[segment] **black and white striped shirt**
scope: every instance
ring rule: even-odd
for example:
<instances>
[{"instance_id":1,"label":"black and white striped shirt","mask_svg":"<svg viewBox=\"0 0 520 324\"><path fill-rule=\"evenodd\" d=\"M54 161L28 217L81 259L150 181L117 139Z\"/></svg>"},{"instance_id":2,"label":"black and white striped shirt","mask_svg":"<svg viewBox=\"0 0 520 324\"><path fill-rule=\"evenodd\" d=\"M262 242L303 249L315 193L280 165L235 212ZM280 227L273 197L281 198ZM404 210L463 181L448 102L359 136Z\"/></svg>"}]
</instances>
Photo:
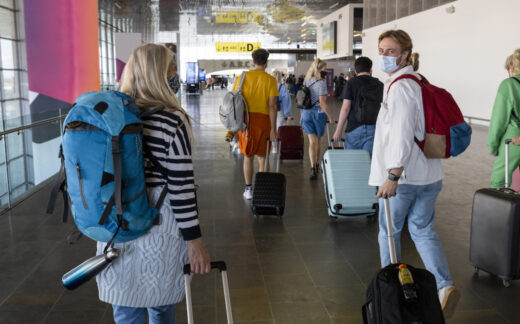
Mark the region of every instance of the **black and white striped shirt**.
<instances>
[{"instance_id":1,"label":"black and white striped shirt","mask_svg":"<svg viewBox=\"0 0 520 324\"><path fill-rule=\"evenodd\" d=\"M162 110L142 118L143 124L143 141L165 172L167 178L151 163L145 163L145 179L148 187L163 186L166 179L168 187L168 198L173 213L185 240L192 240L201 236L198 217L192 158L192 150L189 133L191 132L191 127L186 116L181 111L173 112Z\"/></svg>"}]
</instances>

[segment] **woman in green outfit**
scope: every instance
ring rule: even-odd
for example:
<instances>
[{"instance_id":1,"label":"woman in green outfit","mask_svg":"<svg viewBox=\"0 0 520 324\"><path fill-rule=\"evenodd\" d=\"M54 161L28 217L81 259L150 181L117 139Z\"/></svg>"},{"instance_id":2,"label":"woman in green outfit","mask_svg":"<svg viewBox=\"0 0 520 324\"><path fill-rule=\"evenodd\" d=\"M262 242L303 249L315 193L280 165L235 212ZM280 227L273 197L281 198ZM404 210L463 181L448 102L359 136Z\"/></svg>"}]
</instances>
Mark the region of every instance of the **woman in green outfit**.
<instances>
[{"instance_id":1,"label":"woman in green outfit","mask_svg":"<svg viewBox=\"0 0 520 324\"><path fill-rule=\"evenodd\" d=\"M505 187L505 150L504 139L520 136L520 49L516 49L514 53L507 58L505 66L510 78L503 80L499 87L495 101L492 114L487 141L488 146L491 154L496 156L493 170L491 178L491 187L496 188ZM512 171L520 165L520 147L511 145L509 159L509 179L511 179Z\"/></svg>"}]
</instances>

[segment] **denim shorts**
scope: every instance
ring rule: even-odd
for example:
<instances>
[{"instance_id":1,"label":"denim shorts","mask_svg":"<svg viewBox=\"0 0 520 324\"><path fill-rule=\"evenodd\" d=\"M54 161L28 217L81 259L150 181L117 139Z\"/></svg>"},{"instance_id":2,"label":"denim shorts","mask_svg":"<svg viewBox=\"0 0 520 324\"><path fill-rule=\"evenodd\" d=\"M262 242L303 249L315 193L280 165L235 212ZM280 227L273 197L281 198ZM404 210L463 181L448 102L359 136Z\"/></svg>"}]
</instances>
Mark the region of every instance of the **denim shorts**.
<instances>
[{"instance_id":1,"label":"denim shorts","mask_svg":"<svg viewBox=\"0 0 520 324\"><path fill-rule=\"evenodd\" d=\"M320 137L324 135L326 125L328 120L327 115L318 107L320 106L316 106L311 109L306 110L302 110L301 114L301 118L300 122L305 133L312 134L316 135Z\"/></svg>"}]
</instances>

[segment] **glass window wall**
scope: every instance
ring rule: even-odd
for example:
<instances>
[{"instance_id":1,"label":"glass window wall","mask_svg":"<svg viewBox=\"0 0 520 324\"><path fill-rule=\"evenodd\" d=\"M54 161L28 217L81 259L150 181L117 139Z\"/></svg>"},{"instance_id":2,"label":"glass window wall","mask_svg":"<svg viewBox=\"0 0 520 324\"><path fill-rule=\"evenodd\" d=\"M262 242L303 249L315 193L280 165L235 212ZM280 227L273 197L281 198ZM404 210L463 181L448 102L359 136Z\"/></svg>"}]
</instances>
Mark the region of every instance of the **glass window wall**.
<instances>
[{"instance_id":1,"label":"glass window wall","mask_svg":"<svg viewBox=\"0 0 520 324\"><path fill-rule=\"evenodd\" d=\"M0 131L10 130L22 126L24 121L22 115L27 114L28 100L27 74L25 64L25 59L23 35L22 0L0 0ZM34 186L34 179L33 172L28 172L28 161L32 161L31 143L25 130L0 136L0 211L5 210L22 195ZM26 121L30 122L30 118Z\"/></svg>"}]
</instances>

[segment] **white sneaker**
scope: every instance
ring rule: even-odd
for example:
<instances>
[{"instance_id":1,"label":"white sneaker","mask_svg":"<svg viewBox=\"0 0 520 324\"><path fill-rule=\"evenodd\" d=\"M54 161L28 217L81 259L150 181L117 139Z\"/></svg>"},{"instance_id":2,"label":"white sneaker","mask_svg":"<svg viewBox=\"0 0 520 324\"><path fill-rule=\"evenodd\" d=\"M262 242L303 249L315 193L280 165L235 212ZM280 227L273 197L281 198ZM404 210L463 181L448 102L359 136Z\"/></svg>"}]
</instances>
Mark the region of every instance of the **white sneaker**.
<instances>
[{"instance_id":1,"label":"white sneaker","mask_svg":"<svg viewBox=\"0 0 520 324\"><path fill-rule=\"evenodd\" d=\"M454 286L446 286L438 291L439 298L442 310L446 319L448 319L452 317L455 311L455 309L460 299L461 295L460 290Z\"/></svg>"},{"instance_id":2,"label":"white sneaker","mask_svg":"<svg viewBox=\"0 0 520 324\"><path fill-rule=\"evenodd\" d=\"M243 194L243 195L245 199L250 200L253 198L253 193L251 188L246 188Z\"/></svg>"}]
</instances>

